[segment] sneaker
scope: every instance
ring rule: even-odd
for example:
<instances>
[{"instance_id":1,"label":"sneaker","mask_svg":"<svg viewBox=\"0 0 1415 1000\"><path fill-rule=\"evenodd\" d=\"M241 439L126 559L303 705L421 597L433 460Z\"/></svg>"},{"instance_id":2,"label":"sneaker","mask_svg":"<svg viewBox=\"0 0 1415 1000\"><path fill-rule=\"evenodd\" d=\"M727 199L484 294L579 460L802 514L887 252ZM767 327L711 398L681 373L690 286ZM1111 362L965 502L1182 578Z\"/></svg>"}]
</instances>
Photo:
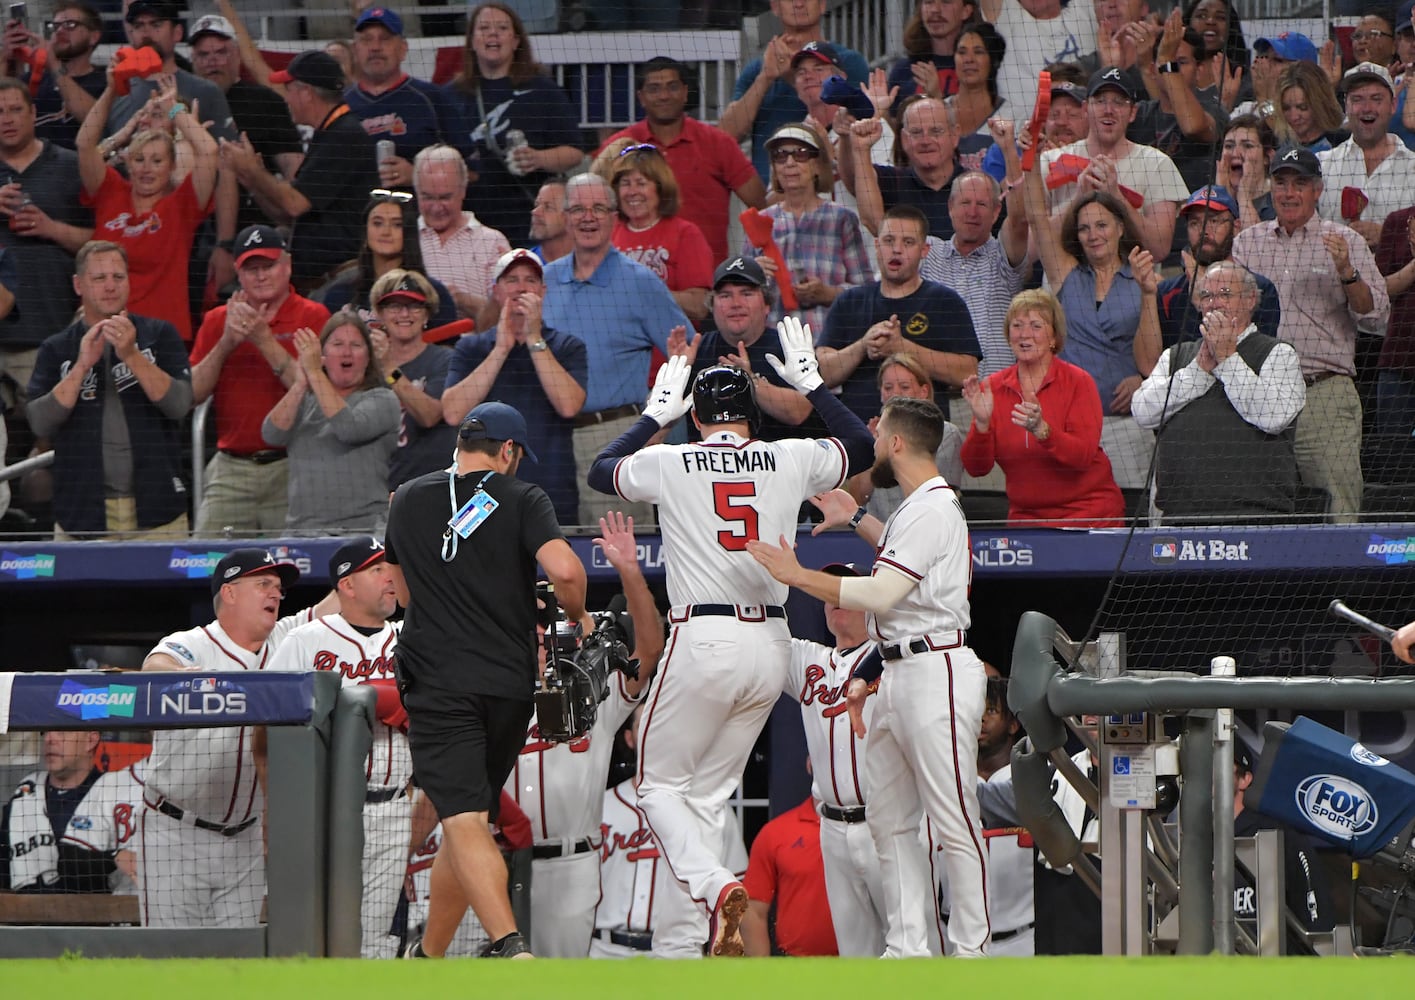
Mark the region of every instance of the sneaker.
<instances>
[{"instance_id":1,"label":"sneaker","mask_svg":"<svg viewBox=\"0 0 1415 1000\"><path fill-rule=\"evenodd\" d=\"M709 955L713 957L743 957L744 946L740 931L741 920L748 908L749 898L743 885L735 881L730 883L722 890L710 924Z\"/></svg>"},{"instance_id":2,"label":"sneaker","mask_svg":"<svg viewBox=\"0 0 1415 1000\"><path fill-rule=\"evenodd\" d=\"M518 932L513 932L486 947L480 955L484 958L502 958L506 959L523 958L533 958L529 946L522 935Z\"/></svg>"},{"instance_id":3,"label":"sneaker","mask_svg":"<svg viewBox=\"0 0 1415 1000\"><path fill-rule=\"evenodd\" d=\"M405 959L425 959L432 958L422 949L422 939L420 937L405 949L402 957Z\"/></svg>"}]
</instances>

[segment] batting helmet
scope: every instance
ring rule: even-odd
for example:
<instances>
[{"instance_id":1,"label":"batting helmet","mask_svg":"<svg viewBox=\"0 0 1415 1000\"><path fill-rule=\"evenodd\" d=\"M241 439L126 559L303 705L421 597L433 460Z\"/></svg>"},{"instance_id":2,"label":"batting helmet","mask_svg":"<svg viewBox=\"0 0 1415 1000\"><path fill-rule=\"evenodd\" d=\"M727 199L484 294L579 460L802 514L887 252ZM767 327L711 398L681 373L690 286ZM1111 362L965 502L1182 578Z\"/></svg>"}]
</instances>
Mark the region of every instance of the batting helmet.
<instances>
[{"instance_id":1,"label":"batting helmet","mask_svg":"<svg viewBox=\"0 0 1415 1000\"><path fill-rule=\"evenodd\" d=\"M694 412L701 424L713 424L740 421L747 421L751 435L755 435L759 428L761 416L751 375L737 367L716 364L701 371L693 383Z\"/></svg>"}]
</instances>

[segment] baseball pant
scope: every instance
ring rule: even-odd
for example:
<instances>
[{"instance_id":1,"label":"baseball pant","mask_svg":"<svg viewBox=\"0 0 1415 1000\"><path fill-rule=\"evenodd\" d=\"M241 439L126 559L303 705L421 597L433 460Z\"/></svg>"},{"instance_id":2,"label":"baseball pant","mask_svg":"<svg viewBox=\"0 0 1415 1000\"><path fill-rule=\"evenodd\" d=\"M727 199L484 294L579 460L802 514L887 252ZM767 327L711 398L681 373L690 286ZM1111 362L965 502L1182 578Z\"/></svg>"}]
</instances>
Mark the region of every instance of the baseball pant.
<instances>
[{"instance_id":1,"label":"baseball pant","mask_svg":"<svg viewBox=\"0 0 1415 1000\"><path fill-rule=\"evenodd\" d=\"M1360 460L1362 433L1362 407L1353 381L1349 376L1339 375L1317 382L1307 388L1306 404L1297 419L1294 445L1299 474L1303 484L1328 494L1328 521L1332 523L1353 523L1357 521L1361 507L1364 483Z\"/></svg>"},{"instance_id":2,"label":"baseball pant","mask_svg":"<svg viewBox=\"0 0 1415 1000\"><path fill-rule=\"evenodd\" d=\"M360 954L364 958L395 958L400 940L389 933L404 886L411 835L411 801L406 794L389 801L365 803L362 814L364 841L362 860L363 890L361 908L362 941Z\"/></svg>"},{"instance_id":3,"label":"baseball pant","mask_svg":"<svg viewBox=\"0 0 1415 1000\"><path fill-rule=\"evenodd\" d=\"M950 650L912 655L886 664L872 718L866 754L866 771L869 794L867 821L878 852L889 921L886 955L890 957L922 957L929 954L926 943L929 924L934 918L934 885L928 855L919 840L920 814L927 814L942 848L953 902L948 935L956 953L966 957L985 955L989 933L987 902L987 855L982 839L976 790L976 746L985 700L985 673L981 662L967 646Z\"/></svg>"},{"instance_id":4,"label":"baseball pant","mask_svg":"<svg viewBox=\"0 0 1415 1000\"><path fill-rule=\"evenodd\" d=\"M702 958L709 928L708 916L704 908L692 899L685 885L676 879L666 864L656 866L654 893L652 955L657 958ZM729 837L737 837L736 825L729 823L729 808L725 804L712 816L704 819L713 829L706 842L717 850L720 861L726 866L731 853ZM745 873L733 873L736 878Z\"/></svg>"},{"instance_id":5,"label":"baseball pant","mask_svg":"<svg viewBox=\"0 0 1415 1000\"><path fill-rule=\"evenodd\" d=\"M627 515L633 517L636 525L647 527L655 524L653 505L648 503L630 503L617 496L602 494L588 486L586 478L590 468L601 451L636 423L640 416L633 415L575 428L572 439L579 496L579 515L581 525L597 526L599 519L612 510L621 510Z\"/></svg>"},{"instance_id":6,"label":"baseball pant","mask_svg":"<svg viewBox=\"0 0 1415 1000\"><path fill-rule=\"evenodd\" d=\"M588 956L594 929L595 914L600 898L600 856L597 850L565 857L534 860L532 864L531 891L531 949L538 958L584 958Z\"/></svg>"},{"instance_id":7,"label":"baseball pant","mask_svg":"<svg viewBox=\"0 0 1415 1000\"><path fill-rule=\"evenodd\" d=\"M262 532L278 536L284 529L288 508L288 458L263 464L218 452L208 462L205 469L202 503L197 513L194 534L200 536L222 536L227 527L239 532Z\"/></svg>"},{"instance_id":8,"label":"baseball pant","mask_svg":"<svg viewBox=\"0 0 1415 1000\"><path fill-rule=\"evenodd\" d=\"M143 926L173 928L258 926L266 885L260 821L231 837L204 830L144 806L139 823L137 858Z\"/></svg>"},{"instance_id":9,"label":"baseball pant","mask_svg":"<svg viewBox=\"0 0 1415 1000\"><path fill-rule=\"evenodd\" d=\"M719 815L741 778L749 754L783 687L790 659L790 636L784 618L749 623L725 616L691 618L675 626L639 729L640 803L661 852L677 880L686 886L690 896L710 915L722 890L737 877L721 863Z\"/></svg>"},{"instance_id":10,"label":"baseball pant","mask_svg":"<svg viewBox=\"0 0 1415 1000\"><path fill-rule=\"evenodd\" d=\"M617 944L596 935L590 942L589 958L598 959L626 959L645 956L650 953Z\"/></svg>"},{"instance_id":11,"label":"baseball pant","mask_svg":"<svg viewBox=\"0 0 1415 1000\"><path fill-rule=\"evenodd\" d=\"M886 908L878 855L866 823L848 823L821 817L820 833L826 889L840 957L880 957L885 949Z\"/></svg>"}]
</instances>

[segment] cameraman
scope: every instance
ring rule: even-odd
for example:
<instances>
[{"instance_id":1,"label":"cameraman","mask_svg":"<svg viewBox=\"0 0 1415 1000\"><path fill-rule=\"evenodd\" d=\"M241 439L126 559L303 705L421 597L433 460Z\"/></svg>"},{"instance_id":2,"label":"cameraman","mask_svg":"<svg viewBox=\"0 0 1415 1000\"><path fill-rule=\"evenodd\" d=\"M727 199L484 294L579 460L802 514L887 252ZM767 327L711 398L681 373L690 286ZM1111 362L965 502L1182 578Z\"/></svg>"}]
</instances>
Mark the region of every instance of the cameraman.
<instances>
[{"instance_id":1,"label":"cameraman","mask_svg":"<svg viewBox=\"0 0 1415 1000\"><path fill-rule=\"evenodd\" d=\"M639 666L636 679L620 671L608 684L610 694L599 707L594 724L585 736L559 743L545 739L538 725L532 725L506 788L530 820L534 838L531 886L531 941L537 956L557 958L587 958L600 896L601 831L605 787L616 733L637 706L665 645L662 621L637 560L632 519L617 511L600 519L601 536L595 539L610 565L618 571L632 622L634 647L629 653Z\"/></svg>"},{"instance_id":2,"label":"cameraman","mask_svg":"<svg viewBox=\"0 0 1415 1000\"><path fill-rule=\"evenodd\" d=\"M418 781L442 819L445 847L434 864L429 924L445 922L460 896L471 904L492 942L487 956L510 958L530 954L510 908L505 864L489 830L501 788L514 766L532 715L535 684L535 583L537 562L555 588L566 616L590 633L594 624L584 611L585 570L558 526L551 502L542 489L514 478L522 456L536 460L525 444L528 430L521 414L503 402L486 402L474 408L460 425L454 466L404 483L392 498L385 549L400 603L408 610L399 643L399 680L410 722L409 744ZM459 910L451 915L454 928L461 918Z\"/></svg>"}]
</instances>

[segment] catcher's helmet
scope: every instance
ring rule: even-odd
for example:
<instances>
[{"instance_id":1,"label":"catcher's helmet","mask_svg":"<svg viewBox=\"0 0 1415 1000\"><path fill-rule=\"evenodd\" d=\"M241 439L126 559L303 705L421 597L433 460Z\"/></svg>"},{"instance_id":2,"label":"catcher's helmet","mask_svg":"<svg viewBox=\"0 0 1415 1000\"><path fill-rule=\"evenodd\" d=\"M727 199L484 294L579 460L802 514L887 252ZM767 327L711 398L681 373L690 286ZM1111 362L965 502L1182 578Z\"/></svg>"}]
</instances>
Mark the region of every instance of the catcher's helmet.
<instances>
[{"instance_id":1,"label":"catcher's helmet","mask_svg":"<svg viewBox=\"0 0 1415 1000\"><path fill-rule=\"evenodd\" d=\"M761 416L751 375L741 369L725 365L716 365L702 370L693 382L694 412L701 424L713 424L746 420L751 434L755 435L759 428Z\"/></svg>"}]
</instances>

